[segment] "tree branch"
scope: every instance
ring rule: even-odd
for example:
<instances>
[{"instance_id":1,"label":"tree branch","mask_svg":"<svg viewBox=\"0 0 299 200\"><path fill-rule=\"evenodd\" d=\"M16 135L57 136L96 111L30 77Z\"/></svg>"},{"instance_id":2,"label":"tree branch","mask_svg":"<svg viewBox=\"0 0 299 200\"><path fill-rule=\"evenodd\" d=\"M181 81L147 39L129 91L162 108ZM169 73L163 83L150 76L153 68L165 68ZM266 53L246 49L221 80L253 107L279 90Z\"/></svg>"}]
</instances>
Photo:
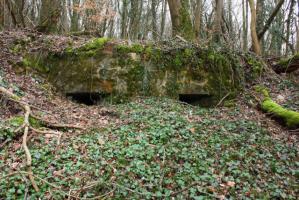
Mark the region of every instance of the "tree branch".
<instances>
[{"instance_id":1,"label":"tree branch","mask_svg":"<svg viewBox=\"0 0 299 200\"><path fill-rule=\"evenodd\" d=\"M258 34L258 39L261 40L264 35L269 28L271 24L275 18L283 4L285 0L280 0L273 11L272 12L270 16L267 20L264 27L263 28Z\"/></svg>"}]
</instances>

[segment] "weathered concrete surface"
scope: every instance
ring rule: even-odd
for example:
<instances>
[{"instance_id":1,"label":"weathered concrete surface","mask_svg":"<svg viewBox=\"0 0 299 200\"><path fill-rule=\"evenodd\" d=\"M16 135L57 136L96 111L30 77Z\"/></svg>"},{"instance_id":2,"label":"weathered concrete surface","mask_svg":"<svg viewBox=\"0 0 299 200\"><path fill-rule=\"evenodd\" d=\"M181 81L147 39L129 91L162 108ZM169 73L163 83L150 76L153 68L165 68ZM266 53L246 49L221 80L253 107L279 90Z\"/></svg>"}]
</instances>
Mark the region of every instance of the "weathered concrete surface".
<instances>
[{"instance_id":1,"label":"weathered concrete surface","mask_svg":"<svg viewBox=\"0 0 299 200\"><path fill-rule=\"evenodd\" d=\"M121 45L114 42L105 40L96 45L94 41L82 47L75 49L69 48L60 54L51 54L39 61L38 66L42 66L43 71L47 73L50 81L60 90L64 93L84 93L88 92L92 93L111 94L110 98L119 99L124 99L137 96L167 96L173 98L178 98L180 94L201 94L207 96L211 96L214 101L218 101L224 96L228 94L234 95L239 91L243 78L243 70L237 56L227 52L219 52L208 49L202 49L191 47L169 48L165 49L150 45Z\"/></svg>"}]
</instances>

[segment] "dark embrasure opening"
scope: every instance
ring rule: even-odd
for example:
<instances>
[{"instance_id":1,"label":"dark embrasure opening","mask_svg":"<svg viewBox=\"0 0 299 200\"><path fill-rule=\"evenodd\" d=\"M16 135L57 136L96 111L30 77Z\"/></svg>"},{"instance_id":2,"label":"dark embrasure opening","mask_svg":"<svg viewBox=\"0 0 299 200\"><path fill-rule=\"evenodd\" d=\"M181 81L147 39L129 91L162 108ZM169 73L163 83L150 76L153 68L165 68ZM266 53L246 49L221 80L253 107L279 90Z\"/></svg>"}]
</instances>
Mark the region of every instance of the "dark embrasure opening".
<instances>
[{"instance_id":1,"label":"dark embrasure opening","mask_svg":"<svg viewBox=\"0 0 299 200\"><path fill-rule=\"evenodd\" d=\"M100 94L102 93L97 93L81 92L78 92L74 93L67 93L66 96L70 98L73 101L77 103L83 104L91 106L92 105L96 105L101 102L106 95Z\"/></svg>"},{"instance_id":2,"label":"dark embrasure opening","mask_svg":"<svg viewBox=\"0 0 299 200\"><path fill-rule=\"evenodd\" d=\"M179 101L190 104L191 105L196 105L208 107L214 105L214 100L212 96L207 94L179 94Z\"/></svg>"}]
</instances>

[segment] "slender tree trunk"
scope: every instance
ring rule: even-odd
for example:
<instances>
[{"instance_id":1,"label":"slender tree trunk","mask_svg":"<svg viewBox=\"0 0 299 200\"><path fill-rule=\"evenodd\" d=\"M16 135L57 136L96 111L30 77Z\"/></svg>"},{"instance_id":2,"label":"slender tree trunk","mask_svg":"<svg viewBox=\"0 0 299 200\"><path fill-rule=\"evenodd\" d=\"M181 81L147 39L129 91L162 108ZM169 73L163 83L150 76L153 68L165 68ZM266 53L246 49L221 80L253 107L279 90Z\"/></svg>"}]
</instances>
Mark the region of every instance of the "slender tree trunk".
<instances>
[{"instance_id":1,"label":"slender tree trunk","mask_svg":"<svg viewBox=\"0 0 299 200\"><path fill-rule=\"evenodd\" d=\"M258 36L259 41L264 35L269 28L271 24L275 18L283 4L285 0L279 0L279 1L276 6L274 10L272 12L270 16L265 23L265 25L261 31L259 31Z\"/></svg>"},{"instance_id":2,"label":"slender tree trunk","mask_svg":"<svg viewBox=\"0 0 299 200\"><path fill-rule=\"evenodd\" d=\"M243 0L242 2L243 14L243 50L246 51L248 50L248 4L247 0Z\"/></svg>"},{"instance_id":3,"label":"slender tree trunk","mask_svg":"<svg viewBox=\"0 0 299 200\"><path fill-rule=\"evenodd\" d=\"M265 0L257 0L256 7L256 28L258 34L261 30L262 30L264 26L265 12ZM259 38L259 42L261 47L261 50L264 51L264 42L263 38Z\"/></svg>"},{"instance_id":4,"label":"slender tree trunk","mask_svg":"<svg viewBox=\"0 0 299 200\"><path fill-rule=\"evenodd\" d=\"M157 20L157 0L153 0L151 1L152 3L151 7L152 15L152 27L153 39L156 40L157 40L158 36Z\"/></svg>"},{"instance_id":5,"label":"slender tree trunk","mask_svg":"<svg viewBox=\"0 0 299 200\"><path fill-rule=\"evenodd\" d=\"M296 51L298 54L299 50L299 9L297 11L296 23L295 21L296 29ZM297 1L297 7L299 8L299 1Z\"/></svg>"},{"instance_id":6,"label":"slender tree trunk","mask_svg":"<svg viewBox=\"0 0 299 200\"><path fill-rule=\"evenodd\" d=\"M228 6L228 21L229 29L230 37L233 38L234 38L234 29L233 16L232 18L233 13L231 12L233 12L232 7L232 0L228 0L227 2Z\"/></svg>"},{"instance_id":7,"label":"slender tree trunk","mask_svg":"<svg viewBox=\"0 0 299 200\"><path fill-rule=\"evenodd\" d=\"M299 51L299 21L297 18L296 23L296 53L298 53Z\"/></svg>"},{"instance_id":8,"label":"slender tree trunk","mask_svg":"<svg viewBox=\"0 0 299 200\"><path fill-rule=\"evenodd\" d=\"M139 0L131 0L130 18L129 30L129 37L132 39L137 39L137 38L139 34L139 27L141 18L143 2Z\"/></svg>"},{"instance_id":9,"label":"slender tree trunk","mask_svg":"<svg viewBox=\"0 0 299 200\"><path fill-rule=\"evenodd\" d=\"M255 4L254 0L248 0L251 12L251 22L250 26L251 30L251 36L252 40L253 50L257 55L261 55L261 51L259 42L256 30L256 15Z\"/></svg>"},{"instance_id":10,"label":"slender tree trunk","mask_svg":"<svg viewBox=\"0 0 299 200\"><path fill-rule=\"evenodd\" d=\"M221 27L222 23L223 6L223 0L215 0L216 2L215 18L214 27L214 37L215 35L214 40L217 44L218 43L221 41L222 29Z\"/></svg>"},{"instance_id":11,"label":"slender tree trunk","mask_svg":"<svg viewBox=\"0 0 299 200\"><path fill-rule=\"evenodd\" d=\"M196 0L196 7L195 11L194 15L195 13L194 26L195 36L198 41L200 38L201 27L202 21L202 0Z\"/></svg>"},{"instance_id":12,"label":"slender tree trunk","mask_svg":"<svg viewBox=\"0 0 299 200\"><path fill-rule=\"evenodd\" d=\"M16 8L18 19L18 23L22 25L22 27L24 27L25 29L26 26L24 18L24 15L23 11L24 13L25 0L19 0L15 2L15 6L18 8Z\"/></svg>"},{"instance_id":13,"label":"slender tree trunk","mask_svg":"<svg viewBox=\"0 0 299 200\"><path fill-rule=\"evenodd\" d=\"M62 13L60 21L61 21L61 32L66 33L70 31L69 21L68 16L68 3L67 1L69 0L65 0L61 1L61 7Z\"/></svg>"},{"instance_id":14,"label":"slender tree trunk","mask_svg":"<svg viewBox=\"0 0 299 200\"><path fill-rule=\"evenodd\" d=\"M160 36L163 37L164 32L165 28L165 24L167 11L167 0L163 0L162 13L161 12L162 16L161 21Z\"/></svg>"},{"instance_id":15,"label":"slender tree trunk","mask_svg":"<svg viewBox=\"0 0 299 200\"><path fill-rule=\"evenodd\" d=\"M256 7L256 19L257 17L256 21L257 31L261 31L263 29L265 16L264 8L265 6L265 0L257 0Z\"/></svg>"},{"instance_id":16,"label":"slender tree trunk","mask_svg":"<svg viewBox=\"0 0 299 200\"><path fill-rule=\"evenodd\" d=\"M127 0L123 0L122 10L121 15L121 37L125 39L127 38L127 26L128 10L128 2Z\"/></svg>"},{"instance_id":17,"label":"slender tree trunk","mask_svg":"<svg viewBox=\"0 0 299 200\"><path fill-rule=\"evenodd\" d=\"M72 12L71 17L71 30L72 32L76 32L79 31L79 12L80 4L80 0L70 0L73 1L73 8L71 8Z\"/></svg>"},{"instance_id":18,"label":"slender tree trunk","mask_svg":"<svg viewBox=\"0 0 299 200\"><path fill-rule=\"evenodd\" d=\"M294 13L295 0L291 0L290 8L289 10L288 17L286 23L287 28L286 33L286 55L288 55L289 51L289 45L288 45L290 38L290 34L291 26L293 11Z\"/></svg>"}]
</instances>

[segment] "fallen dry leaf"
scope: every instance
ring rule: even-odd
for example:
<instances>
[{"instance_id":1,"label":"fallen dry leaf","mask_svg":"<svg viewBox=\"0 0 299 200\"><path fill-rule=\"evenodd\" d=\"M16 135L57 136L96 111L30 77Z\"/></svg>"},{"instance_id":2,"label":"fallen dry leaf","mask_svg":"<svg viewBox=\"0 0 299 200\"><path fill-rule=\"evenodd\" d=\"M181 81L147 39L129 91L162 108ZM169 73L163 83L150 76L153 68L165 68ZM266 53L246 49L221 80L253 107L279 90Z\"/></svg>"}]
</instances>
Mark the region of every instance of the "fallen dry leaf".
<instances>
[{"instance_id":1,"label":"fallen dry leaf","mask_svg":"<svg viewBox=\"0 0 299 200\"><path fill-rule=\"evenodd\" d=\"M234 187L235 186L235 182L231 181L229 181L225 184L230 187Z\"/></svg>"},{"instance_id":2,"label":"fallen dry leaf","mask_svg":"<svg viewBox=\"0 0 299 200\"><path fill-rule=\"evenodd\" d=\"M190 132L194 134L195 132L195 128L190 128L190 130L189 128Z\"/></svg>"}]
</instances>

